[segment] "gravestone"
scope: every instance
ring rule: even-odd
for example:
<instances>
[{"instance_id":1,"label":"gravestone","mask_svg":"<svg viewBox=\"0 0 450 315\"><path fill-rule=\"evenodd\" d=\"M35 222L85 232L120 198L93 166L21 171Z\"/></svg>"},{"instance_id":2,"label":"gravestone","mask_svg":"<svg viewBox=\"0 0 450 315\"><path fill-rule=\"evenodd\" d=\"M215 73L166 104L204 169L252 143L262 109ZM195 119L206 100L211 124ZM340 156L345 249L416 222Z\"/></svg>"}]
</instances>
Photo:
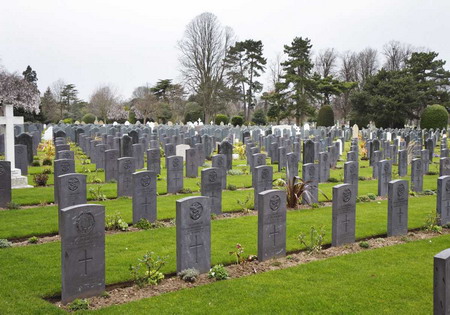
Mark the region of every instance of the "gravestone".
<instances>
[{"instance_id":1,"label":"gravestone","mask_svg":"<svg viewBox=\"0 0 450 315\"><path fill-rule=\"evenodd\" d=\"M222 189L226 189L227 187L227 175L226 156L223 154L219 154L212 156L212 167L216 167L222 170L222 177L221 175L222 181Z\"/></svg>"},{"instance_id":2,"label":"gravestone","mask_svg":"<svg viewBox=\"0 0 450 315\"><path fill-rule=\"evenodd\" d=\"M264 165L262 166L258 166L254 168L254 172L252 174L252 185L254 189L254 209L257 210L259 209L258 198L258 194L264 191L272 189L273 177L273 167Z\"/></svg>"},{"instance_id":3,"label":"gravestone","mask_svg":"<svg viewBox=\"0 0 450 315\"><path fill-rule=\"evenodd\" d=\"M353 161L358 162L358 152L354 151L349 151L347 154L347 161Z\"/></svg>"},{"instance_id":4,"label":"gravestone","mask_svg":"<svg viewBox=\"0 0 450 315\"><path fill-rule=\"evenodd\" d=\"M401 177L403 177L407 175L408 166L407 157L407 150L399 150L398 153L398 175Z\"/></svg>"},{"instance_id":5,"label":"gravestone","mask_svg":"<svg viewBox=\"0 0 450 315\"><path fill-rule=\"evenodd\" d=\"M434 276L433 283L434 281L433 310L433 315L446 315L450 314L450 249L446 249L434 256Z\"/></svg>"},{"instance_id":6,"label":"gravestone","mask_svg":"<svg viewBox=\"0 0 450 315\"><path fill-rule=\"evenodd\" d=\"M306 163L308 164L303 164L302 169L302 173L303 179L307 184L309 188L307 193L302 194L302 203L311 205L318 202L318 196L319 174L319 165L312 163Z\"/></svg>"},{"instance_id":7,"label":"gravestone","mask_svg":"<svg viewBox=\"0 0 450 315\"><path fill-rule=\"evenodd\" d=\"M354 161L344 162L344 183L353 185L354 187L354 191L357 198L358 195L358 189L359 171L359 167L358 162Z\"/></svg>"},{"instance_id":8,"label":"gravestone","mask_svg":"<svg viewBox=\"0 0 450 315\"><path fill-rule=\"evenodd\" d=\"M438 177L437 186L437 207L438 223L442 226L450 223L450 176L446 175Z\"/></svg>"},{"instance_id":9,"label":"gravestone","mask_svg":"<svg viewBox=\"0 0 450 315\"><path fill-rule=\"evenodd\" d=\"M411 171L411 190L415 192L422 192L423 190L423 168L421 159L416 158L412 160Z\"/></svg>"},{"instance_id":10,"label":"gravestone","mask_svg":"<svg viewBox=\"0 0 450 315\"><path fill-rule=\"evenodd\" d=\"M306 164L310 163L314 163L315 152L315 148L314 143L312 140L309 139L305 141L303 145L303 163Z\"/></svg>"},{"instance_id":11,"label":"gravestone","mask_svg":"<svg viewBox=\"0 0 450 315\"><path fill-rule=\"evenodd\" d=\"M2 208L6 208L7 206L11 201L11 195L12 197L11 190L12 186L11 177L11 163L8 161L0 161L0 207Z\"/></svg>"},{"instance_id":12,"label":"gravestone","mask_svg":"<svg viewBox=\"0 0 450 315\"><path fill-rule=\"evenodd\" d=\"M98 144L95 146L96 156L96 169L105 169L105 153L107 146L104 144Z\"/></svg>"},{"instance_id":13,"label":"gravestone","mask_svg":"<svg viewBox=\"0 0 450 315\"><path fill-rule=\"evenodd\" d=\"M210 267L211 251L211 220L210 201L208 197L198 196L200 197L187 197L176 201L176 250L177 272L191 268L195 269L201 273L205 273L209 271Z\"/></svg>"},{"instance_id":14,"label":"gravestone","mask_svg":"<svg viewBox=\"0 0 450 315\"><path fill-rule=\"evenodd\" d=\"M190 148L186 150L185 149L186 161L186 177L190 178L194 178L198 177L198 160L197 156L198 152L195 148Z\"/></svg>"},{"instance_id":15,"label":"gravestone","mask_svg":"<svg viewBox=\"0 0 450 315\"><path fill-rule=\"evenodd\" d=\"M167 168L168 162L168 158L172 156L175 156L176 152L176 148L174 144L170 143L168 143L164 145L165 162L166 170Z\"/></svg>"},{"instance_id":16,"label":"gravestone","mask_svg":"<svg viewBox=\"0 0 450 315\"><path fill-rule=\"evenodd\" d=\"M136 144L139 143L139 135L137 131L136 130L132 130L127 134L131 137L132 143L132 144Z\"/></svg>"},{"instance_id":17,"label":"gravestone","mask_svg":"<svg viewBox=\"0 0 450 315\"><path fill-rule=\"evenodd\" d=\"M330 163L329 152L320 152L319 155L319 182L322 183L327 182L330 177Z\"/></svg>"},{"instance_id":18,"label":"gravestone","mask_svg":"<svg viewBox=\"0 0 450 315\"><path fill-rule=\"evenodd\" d=\"M75 159L75 155L73 151L67 150L63 150L58 152L59 159L69 159L73 160Z\"/></svg>"},{"instance_id":19,"label":"gravestone","mask_svg":"<svg viewBox=\"0 0 450 315\"><path fill-rule=\"evenodd\" d=\"M441 176L450 175L450 159L449 157L440 158L439 176Z\"/></svg>"},{"instance_id":20,"label":"gravestone","mask_svg":"<svg viewBox=\"0 0 450 315\"><path fill-rule=\"evenodd\" d=\"M147 151L147 170L154 172L157 174L161 174L161 164L160 149L158 148L152 148L148 150Z\"/></svg>"},{"instance_id":21,"label":"gravestone","mask_svg":"<svg viewBox=\"0 0 450 315\"><path fill-rule=\"evenodd\" d=\"M58 189L60 185L59 184L59 176L62 175L71 173L75 173L75 161L73 160L61 159L54 161L54 199L55 203L58 203Z\"/></svg>"},{"instance_id":22,"label":"gravestone","mask_svg":"<svg viewBox=\"0 0 450 315\"><path fill-rule=\"evenodd\" d=\"M429 151L426 149L420 151L420 155L422 162L422 168L423 168L422 172L423 174L427 174L429 170L429 162L430 164L429 155Z\"/></svg>"},{"instance_id":23,"label":"gravestone","mask_svg":"<svg viewBox=\"0 0 450 315\"><path fill-rule=\"evenodd\" d=\"M144 167L144 153L142 144L138 143L132 145L133 152L133 156L135 159L136 165L136 169L143 169Z\"/></svg>"},{"instance_id":24,"label":"gravestone","mask_svg":"<svg viewBox=\"0 0 450 315\"><path fill-rule=\"evenodd\" d=\"M258 203L259 207L258 216L258 260L262 262L271 258L282 257L286 255L286 192L281 190L267 190L258 194Z\"/></svg>"},{"instance_id":25,"label":"gravestone","mask_svg":"<svg viewBox=\"0 0 450 315\"><path fill-rule=\"evenodd\" d=\"M213 167L209 168L201 170L201 195L205 196L210 198L211 213L216 214L222 214L222 181L221 177L222 173L221 169Z\"/></svg>"},{"instance_id":26,"label":"gravestone","mask_svg":"<svg viewBox=\"0 0 450 315\"><path fill-rule=\"evenodd\" d=\"M297 153L291 152L286 155L287 160L286 177L288 181L293 182L295 176L298 176L299 169L298 168L298 159L299 157Z\"/></svg>"},{"instance_id":27,"label":"gravestone","mask_svg":"<svg viewBox=\"0 0 450 315\"><path fill-rule=\"evenodd\" d=\"M219 147L219 154L224 154L226 158L226 166L227 170L233 169L232 168L232 156L233 148L232 144L225 140L223 141L222 141Z\"/></svg>"},{"instance_id":28,"label":"gravestone","mask_svg":"<svg viewBox=\"0 0 450 315\"><path fill-rule=\"evenodd\" d=\"M16 137L15 144L19 144L26 145L27 149L27 158L28 164L31 164L33 161L33 139L31 134L27 133L21 133L20 135Z\"/></svg>"},{"instance_id":29,"label":"gravestone","mask_svg":"<svg viewBox=\"0 0 450 315\"><path fill-rule=\"evenodd\" d=\"M15 146L15 167L21 170L21 174L24 175L28 175L28 169L27 150L27 145L17 144Z\"/></svg>"},{"instance_id":30,"label":"gravestone","mask_svg":"<svg viewBox=\"0 0 450 315\"><path fill-rule=\"evenodd\" d=\"M389 160L382 160L378 162L378 196L386 196L388 193L388 185L391 180L392 176L392 168L391 161Z\"/></svg>"},{"instance_id":31,"label":"gravestone","mask_svg":"<svg viewBox=\"0 0 450 315\"><path fill-rule=\"evenodd\" d=\"M86 176L87 175L74 173L70 173L68 174L60 175L58 180L59 184L58 191L58 223L59 231L61 231L61 210L68 207L87 203Z\"/></svg>"},{"instance_id":32,"label":"gravestone","mask_svg":"<svg viewBox=\"0 0 450 315\"><path fill-rule=\"evenodd\" d=\"M133 151L132 147L133 143L132 142L132 138L128 135L123 135L120 142L120 151L121 149L120 156L123 157L133 157Z\"/></svg>"},{"instance_id":33,"label":"gravestone","mask_svg":"<svg viewBox=\"0 0 450 315\"><path fill-rule=\"evenodd\" d=\"M167 158L167 193L177 193L183 189L183 161L182 157L176 156L171 156Z\"/></svg>"},{"instance_id":34,"label":"gravestone","mask_svg":"<svg viewBox=\"0 0 450 315\"><path fill-rule=\"evenodd\" d=\"M118 178L117 183L117 197L126 196L133 197L133 187L132 182L133 184L132 174L136 171L135 164L135 159L132 157L124 157L117 159Z\"/></svg>"},{"instance_id":35,"label":"gravestone","mask_svg":"<svg viewBox=\"0 0 450 315\"><path fill-rule=\"evenodd\" d=\"M65 208L61 210L61 227L60 231L61 239L61 256L62 284L61 301L64 305L78 298L86 298L102 294L105 290L105 209L103 205L83 204Z\"/></svg>"},{"instance_id":36,"label":"gravestone","mask_svg":"<svg viewBox=\"0 0 450 315\"><path fill-rule=\"evenodd\" d=\"M175 147L175 155L184 157L183 158L183 160L186 160L186 150L191 148L189 147L191 146L184 144L180 144Z\"/></svg>"},{"instance_id":37,"label":"gravestone","mask_svg":"<svg viewBox=\"0 0 450 315\"><path fill-rule=\"evenodd\" d=\"M278 151L279 146L278 142L273 142L270 144L271 158L271 164L275 164L279 162L279 149Z\"/></svg>"},{"instance_id":38,"label":"gravestone","mask_svg":"<svg viewBox=\"0 0 450 315\"><path fill-rule=\"evenodd\" d=\"M150 222L155 222L157 218L157 186L156 173L149 171L141 171L139 172L133 173L132 177L133 179L133 196L132 200L133 214L133 224L135 224L141 219L146 219Z\"/></svg>"},{"instance_id":39,"label":"gravestone","mask_svg":"<svg viewBox=\"0 0 450 315\"><path fill-rule=\"evenodd\" d=\"M198 165L201 166L205 163L205 152L203 143L196 143L195 146L196 151L197 149L197 153Z\"/></svg>"},{"instance_id":40,"label":"gravestone","mask_svg":"<svg viewBox=\"0 0 450 315\"><path fill-rule=\"evenodd\" d=\"M407 234L408 230L408 193L409 195L408 180L394 180L389 182L388 187L388 216L387 231L387 235L390 236L402 235Z\"/></svg>"},{"instance_id":41,"label":"gravestone","mask_svg":"<svg viewBox=\"0 0 450 315\"><path fill-rule=\"evenodd\" d=\"M283 168L286 168L287 164L287 160L286 153L287 155L286 149L287 148L283 146L278 148L278 171L281 172Z\"/></svg>"},{"instance_id":42,"label":"gravestone","mask_svg":"<svg viewBox=\"0 0 450 315\"><path fill-rule=\"evenodd\" d=\"M355 242L356 201L356 196L354 190L354 186L349 184L341 184L333 187L332 216L332 246L338 246Z\"/></svg>"},{"instance_id":43,"label":"gravestone","mask_svg":"<svg viewBox=\"0 0 450 315\"><path fill-rule=\"evenodd\" d=\"M379 161L380 161L382 156L382 152L377 150L372 153L372 159L371 157L372 165L372 176L375 180L376 179L378 178L379 170L378 172L379 166Z\"/></svg>"},{"instance_id":44,"label":"gravestone","mask_svg":"<svg viewBox=\"0 0 450 315\"><path fill-rule=\"evenodd\" d=\"M117 161L119 157L119 150L115 149L109 149L111 150L107 150L104 152L105 158L105 170L104 168L105 174L105 182L117 181L118 179L118 163Z\"/></svg>"}]
</instances>

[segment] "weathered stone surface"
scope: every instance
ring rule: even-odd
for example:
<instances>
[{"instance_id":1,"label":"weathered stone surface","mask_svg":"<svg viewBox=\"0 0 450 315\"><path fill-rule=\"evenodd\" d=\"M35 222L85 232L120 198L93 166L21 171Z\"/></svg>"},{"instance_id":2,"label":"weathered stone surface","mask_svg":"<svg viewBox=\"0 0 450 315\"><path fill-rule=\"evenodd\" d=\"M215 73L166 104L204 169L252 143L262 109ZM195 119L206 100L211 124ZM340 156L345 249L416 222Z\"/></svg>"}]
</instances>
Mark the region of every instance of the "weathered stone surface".
<instances>
[{"instance_id":1,"label":"weathered stone surface","mask_svg":"<svg viewBox=\"0 0 450 315\"><path fill-rule=\"evenodd\" d=\"M356 196L357 198L358 194L358 189L359 171L359 167L358 162L354 161L344 162L344 183L353 185Z\"/></svg>"},{"instance_id":2,"label":"weathered stone surface","mask_svg":"<svg viewBox=\"0 0 450 315\"><path fill-rule=\"evenodd\" d=\"M183 161L182 157L176 156L171 156L166 159L167 161L167 193L177 193L183 189Z\"/></svg>"},{"instance_id":3,"label":"weathered stone surface","mask_svg":"<svg viewBox=\"0 0 450 315\"><path fill-rule=\"evenodd\" d=\"M61 159L59 160L55 160L54 163L54 197L55 203L58 203L58 196L59 180L59 176L62 175L71 173L75 173L75 164L74 160Z\"/></svg>"},{"instance_id":4,"label":"weathered stone surface","mask_svg":"<svg viewBox=\"0 0 450 315\"><path fill-rule=\"evenodd\" d=\"M421 159L412 159L411 174L411 190L417 192L422 192L423 190L423 168Z\"/></svg>"},{"instance_id":5,"label":"weathered stone surface","mask_svg":"<svg viewBox=\"0 0 450 315\"><path fill-rule=\"evenodd\" d=\"M437 207L438 223L442 226L450 223L450 176L445 175L439 177L437 183Z\"/></svg>"},{"instance_id":6,"label":"weathered stone surface","mask_svg":"<svg viewBox=\"0 0 450 315\"><path fill-rule=\"evenodd\" d=\"M109 149L111 150L107 150L104 152L105 158L105 182L117 181L118 179L118 163L117 161L119 157L119 150L115 149Z\"/></svg>"},{"instance_id":7,"label":"weathered stone surface","mask_svg":"<svg viewBox=\"0 0 450 315\"><path fill-rule=\"evenodd\" d=\"M310 205L314 203L318 203L318 196L319 174L319 165L312 163L306 163L308 164L303 164L302 168L302 172L303 180L308 183L309 188L308 193L302 194L302 203Z\"/></svg>"},{"instance_id":8,"label":"weathered stone surface","mask_svg":"<svg viewBox=\"0 0 450 315\"><path fill-rule=\"evenodd\" d=\"M0 161L0 207L2 208L6 208L7 206L11 201L11 163L8 161Z\"/></svg>"},{"instance_id":9,"label":"weathered stone surface","mask_svg":"<svg viewBox=\"0 0 450 315\"><path fill-rule=\"evenodd\" d=\"M313 141L308 139L308 140L305 141L303 145L303 163L306 164L310 163L314 163L315 152L315 148L314 143Z\"/></svg>"},{"instance_id":10,"label":"weathered stone surface","mask_svg":"<svg viewBox=\"0 0 450 315\"><path fill-rule=\"evenodd\" d=\"M138 143L132 145L133 153L133 157L135 158L136 164L136 169L143 169L144 167L144 153L142 144Z\"/></svg>"},{"instance_id":11,"label":"weathered stone surface","mask_svg":"<svg viewBox=\"0 0 450 315\"><path fill-rule=\"evenodd\" d=\"M198 157L198 153L197 149L194 148L190 148L186 150L186 177L190 178L194 178L198 177L198 164L199 162Z\"/></svg>"},{"instance_id":12,"label":"weathered stone surface","mask_svg":"<svg viewBox=\"0 0 450 315\"><path fill-rule=\"evenodd\" d=\"M208 197L199 196L201 197L188 197L176 201L176 248L177 272L191 268L195 269L202 273L208 272L211 264L211 222L210 201Z\"/></svg>"},{"instance_id":13,"label":"weathered stone surface","mask_svg":"<svg viewBox=\"0 0 450 315\"><path fill-rule=\"evenodd\" d=\"M128 135L123 135L120 142L120 148L121 152L120 156L123 157L133 157L132 142L132 138Z\"/></svg>"},{"instance_id":14,"label":"weathered stone surface","mask_svg":"<svg viewBox=\"0 0 450 315\"><path fill-rule=\"evenodd\" d=\"M20 169L21 171L21 175L28 175L28 170L27 149L27 145L17 144L14 146L15 152L15 168Z\"/></svg>"},{"instance_id":15,"label":"weathered stone surface","mask_svg":"<svg viewBox=\"0 0 450 315\"><path fill-rule=\"evenodd\" d=\"M216 214L222 214L222 180L221 178L222 174L222 170L215 167L210 168L206 168L201 171L201 195L205 196L210 198L211 213Z\"/></svg>"},{"instance_id":16,"label":"weathered stone surface","mask_svg":"<svg viewBox=\"0 0 450 315\"><path fill-rule=\"evenodd\" d=\"M450 159L449 157L440 158L439 176L441 176L450 175Z\"/></svg>"},{"instance_id":17,"label":"weathered stone surface","mask_svg":"<svg viewBox=\"0 0 450 315\"><path fill-rule=\"evenodd\" d=\"M83 204L65 208L61 210L61 226L60 230L61 240L62 294L61 299L63 304L70 302L78 298L85 298L99 295L105 291L105 210L103 205Z\"/></svg>"},{"instance_id":18,"label":"weathered stone surface","mask_svg":"<svg viewBox=\"0 0 450 315\"><path fill-rule=\"evenodd\" d=\"M147 171L137 172L132 174L133 180L133 196L132 200L133 212L133 224L135 224L141 219L146 219L151 222L155 222L157 218L157 181L155 172Z\"/></svg>"},{"instance_id":19,"label":"weathered stone surface","mask_svg":"<svg viewBox=\"0 0 450 315\"><path fill-rule=\"evenodd\" d=\"M287 160L286 177L289 181L293 182L294 178L298 176L299 170L298 168L299 158L298 154L294 152L291 152L286 155Z\"/></svg>"},{"instance_id":20,"label":"weathered stone surface","mask_svg":"<svg viewBox=\"0 0 450 315\"><path fill-rule=\"evenodd\" d=\"M407 175L408 164L407 163L407 150L399 150L398 153L398 175L401 177L403 177Z\"/></svg>"},{"instance_id":21,"label":"weathered stone surface","mask_svg":"<svg viewBox=\"0 0 450 315\"><path fill-rule=\"evenodd\" d=\"M446 315L450 314L450 249L446 249L434 256L434 288L433 311L434 315Z\"/></svg>"},{"instance_id":22,"label":"weathered stone surface","mask_svg":"<svg viewBox=\"0 0 450 315\"><path fill-rule=\"evenodd\" d=\"M232 168L232 156L233 148L232 144L227 141L222 141L222 142L219 147L219 152L220 154L224 154L226 158L226 164L227 170L233 169Z\"/></svg>"},{"instance_id":23,"label":"weathered stone surface","mask_svg":"<svg viewBox=\"0 0 450 315\"><path fill-rule=\"evenodd\" d=\"M73 160L75 159L75 155L73 151L67 150L63 150L58 152L58 155L60 159L69 159Z\"/></svg>"},{"instance_id":24,"label":"weathered stone surface","mask_svg":"<svg viewBox=\"0 0 450 315\"><path fill-rule=\"evenodd\" d=\"M118 170L117 193L117 197L123 196L127 196L132 197L133 193L133 185L132 174L136 171L135 164L135 159L131 157L123 157L116 160L118 164L117 168Z\"/></svg>"},{"instance_id":25,"label":"weathered stone surface","mask_svg":"<svg viewBox=\"0 0 450 315\"><path fill-rule=\"evenodd\" d=\"M392 176L392 167L391 160L382 160L378 162L378 196L386 196L388 193L388 185L391 180Z\"/></svg>"},{"instance_id":26,"label":"weathered stone surface","mask_svg":"<svg viewBox=\"0 0 450 315\"><path fill-rule=\"evenodd\" d=\"M392 236L401 235L407 234L408 228L408 197L409 193L408 182L407 180L394 180L389 182L388 187L388 215L387 232L388 236Z\"/></svg>"},{"instance_id":27,"label":"weathered stone surface","mask_svg":"<svg viewBox=\"0 0 450 315\"><path fill-rule=\"evenodd\" d=\"M15 144L19 144L26 145L27 149L27 158L28 164L31 164L33 161L33 138L31 134L27 133L21 133L21 134L17 136L15 140Z\"/></svg>"},{"instance_id":28,"label":"weathered stone surface","mask_svg":"<svg viewBox=\"0 0 450 315\"><path fill-rule=\"evenodd\" d=\"M322 183L327 182L330 176L330 164L331 162L329 156L329 152L320 152L319 155L319 182Z\"/></svg>"},{"instance_id":29,"label":"weathered stone surface","mask_svg":"<svg viewBox=\"0 0 450 315\"><path fill-rule=\"evenodd\" d=\"M258 203L259 207L258 214L258 260L263 261L277 257L282 257L286 255L286 192L281 190L266 190L258 194Z\"/></svg>"},{"instance_id":30,"label":"weathered stone surface","mask_svg":"<svg viewBox=\"0 0 450 315\"><path fill-rule=\"evenodd\" d=\"M355 241L356 201L356 196L354 190L354 186L349 184L341 184L333 187L332 216L332 246L340 246L348 243L352 243Z\"/></svg>"},{"instance_id":31,"label":"weathered stone surface","mask_svg":"<svg viewBox=\"0 0 450 315\"><path fill-rule=\"evenodd\" d=\"M61 210L68 207L87 203L86 176L87 175L75 173L70 173L68 174L60 175L58 181L58 201L58 216L59 228L61 228Z\"/></svg>"},{"instance_id":32,"label":"weathered stone surface","mask_svg":"<svg viewBox=\"0 0 450 315\"><path fill-rule=\"evenodd\" d=\"M158 148L152 148L148 150L147 151L147 170L154 172L157 174L161 174L161 164L160 149Z\"/></svg>"},{"instance_id":33,"label":"weathered stone surface","mask_svg":"<svg viewBox=\"0 0 450 315\"><path fill-rule=\"evenodd\" d=\"M223 154L218 154L213 156L212 157L212 167L216 167L222 170L222 189L226 189L227 187L227 175L226 156Z\"/></svg>"}]
</instances>

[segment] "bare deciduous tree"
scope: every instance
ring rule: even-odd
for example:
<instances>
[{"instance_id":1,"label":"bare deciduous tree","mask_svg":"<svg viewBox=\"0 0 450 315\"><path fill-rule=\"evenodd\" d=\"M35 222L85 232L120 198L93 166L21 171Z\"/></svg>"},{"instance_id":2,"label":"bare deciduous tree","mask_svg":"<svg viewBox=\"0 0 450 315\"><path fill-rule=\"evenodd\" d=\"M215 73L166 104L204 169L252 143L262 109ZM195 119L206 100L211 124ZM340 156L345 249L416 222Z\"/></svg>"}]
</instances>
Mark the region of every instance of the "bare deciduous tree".
<instances>
[{"instance_id":1,"label":"bare deciduous tree","mask_svg":"<svg viewBox=\"0 0 450 315\"><path fill-rule=\"evenodd\" d=\"M359 78L361 86L364 84L369 77L375 74L378 68L378 55L377 50L368 47L362 51L358 54Z\"/></svg>"},{"instance_id":2,"label":"bare deciduous tree","mask_svg":"<svg viewBox=\"0 0 450 315\"><path fill-rule=\"evenodd\" d=\"M144 119L144 125L150 118L157 122L158 115L160 111L161 104L155 94L151 90L150 88L143 86L145 87L139 87L134 90L133 95L137 97L132 100L133 106L133 111L135 112L137 119Z\"/></svg>"},{"instance_id":3,"label":"bare deciduous tree","mask_svg":"<svg viewBox=\"0 0 450 315\"><path fill-rule=\"evenodd\" d=\"M90 98L89 107L91 113L95 115L99 118L104 120L106 122L110 108L114 106L119 102L119 98L117 95L116 89L108 85L104 85L97 88L92 94Z\"/></svg>"},{"instance_id":4,"label":"bare deciduous tree","mask_svg":"<svg viewBox=\"0 0 450 315\"><path fill-rule=\"evenodd\" d=\"M269 78L270 86L271 86L270 90L274 91L275 89L276 84L280 82L281 77L283 74L283 68L280 64L285 60L283 59L283 55L280 51L279 53L277 53L274 59L270 61L268 66L269 72Z\"/></svg>"},{"instance_id":5,"label":"bare deciduous tree","mask_svg":"<svg viewBox=\"0 0 450 315\"><path fill-rule=\"evenodd\" d=\"M205 114L205 121L208 121L216 112L215 104L220 89L223 85L224 71L225 69L223 61L230 47L234 41L234 36L232 30L221 25L214 14L206 12L196 17L187 25L183 39L179 41L178 46L181 52L180 62L182 75L187 86L196 94Z\"/></svg>"},{"instance_id":6,"label":"bare deciduous tree","mask_svg":"<svg viewBox=\"0 0 450 315\"><path fill-rule=\"evenodd\" d=\"M406 60L409 58L414 50L412 46L408 44L403 44L398 41L393 41L389 42L383 46L383 54L386 59L383 67L387 70L391 71L392 70L398 71L404 68Z\"/></svg>"},{"instance_id":7,"label":"bare deciduous tree","mask_svg":"<svg viewBox=\"0 0 450 315\"><path fill-rule=\"evenodd\" d=\"M316 56L315 63L316 72L320 74L324 78L329 76L331 75L335 75L336 62L338 57L338 55L334 48L327 48L326 50L320 51L318 55Z\"/></svg>"}]
</instances>

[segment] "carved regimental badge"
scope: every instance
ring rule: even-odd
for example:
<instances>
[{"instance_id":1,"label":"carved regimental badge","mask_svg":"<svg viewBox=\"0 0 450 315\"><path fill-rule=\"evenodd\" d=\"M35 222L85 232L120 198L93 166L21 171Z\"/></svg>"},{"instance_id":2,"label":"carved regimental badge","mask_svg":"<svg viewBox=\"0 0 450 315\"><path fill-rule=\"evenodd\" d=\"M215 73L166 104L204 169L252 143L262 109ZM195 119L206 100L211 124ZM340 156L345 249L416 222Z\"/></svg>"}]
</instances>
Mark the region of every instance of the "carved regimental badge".
<instances>
[{"instance_id":1,"label":"carved regimental badge","mask_svg":"<svg viewBox=\"0 0 450 315\"><path fill-rule=\"evenodd\" d=\"M347 203L348 202L350 201L352 195L351 190L347 188L347 189L344 190L343 195L343 202Z\"/></svg>"},{"instance_id":2,"label":"carved regimental badge","mask_svg":"<svg viewBox=\"0 0 450 315\"><path fill-rule=\"evenodd\" d=\"M190 210L190 216L194 221L198 220L201 216L203 211L203 207L201 203L197 202L195 202L191 205Z\"/></svg>"},{"instance_id":3,"label":"carved regimental badge","mask_svg":"<svg viewBox=\"0 0 450 315\"><path fill-rule=\"evenodd\" d=\"M141 185L144 187L146 187L150 185L151 181L151 177L148 175L144 175L141 179Z\"/></svg>"},{"instance_id":4,"label":"carved regimental badge","mask_svg":"<svg viewBox=\"0 0 450 315\"><path fill-rule=\"evenodd\" d=\"M95 225L95 221L94 216L90 213L81 213L76 220L76 227L79 232L84 235L89 234L93 229Z\"/></svg>"},{"instance_id":5,"label":"carved regimental badge","mask_svg":"<svg viewBox=\"0 0 450 315\"><path fill-rule=\"evenodd\" d=\"M277 195L275 195L270 198L270 200L269 205L271 210L275 212L276 210L277 212L281 204L281 198Z\"/></svg>"},{"instance_id":6,"label":"carved regimental badge","mask_svg":"<svg viewBox=\"0 0 450 315\"><path fill-rule=\"evenodd\" d=\"M76 178L70 178L68 181L68 188L70 191L74 191L78 189L80 184L80 181Z\"/></svg>"}]
</instances>

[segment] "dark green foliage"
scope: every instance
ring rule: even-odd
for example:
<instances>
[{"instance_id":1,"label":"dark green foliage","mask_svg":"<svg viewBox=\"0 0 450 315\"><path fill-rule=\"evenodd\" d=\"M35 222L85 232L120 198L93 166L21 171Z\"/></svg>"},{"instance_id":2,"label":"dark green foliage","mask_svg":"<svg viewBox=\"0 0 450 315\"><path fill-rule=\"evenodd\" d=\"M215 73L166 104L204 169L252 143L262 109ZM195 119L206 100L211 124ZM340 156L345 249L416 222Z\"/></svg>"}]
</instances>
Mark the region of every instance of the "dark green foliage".
<instances>
[{"instance_id":1,"label":"dark green foliage","mask_svg":"<svg viewBox=\"0 0 450 315\"><path fill-rule=\"evenodd\" d=\"M328 105L325 105L321 107L318 114L317 123L318 126L322 126L329 127L334 125L334 113L332 108Z\"/></svg>"},{"instance_id":2,"label":"dark green foliage","mask_svg":"<svg viewBox=\"0 0 450 315\"><path fill-rule=\"evenodd\" d=\"M52 160L48 158L45 158L43 161L42 165L45 166L51 166L52 164Z\"/></svg>"},{"instance_id":3,"label":"dark green foliage","mask_svg":"<svg viewBox=\"0 0 450 315\"><path fill-rule=\"evenodd\" d=\"M244 124L244 120L242 116L233 116L231 120L231 124L236 127L237 126L242 126Z\"/></svg>"},{"instance_id":4,"label":"dark green foliage","mask_svg":"<svg viewBox=\"0 0 450 315\"><path fill-rule=\"evenodd\" d=\"M52 172L53 171L49 168L45 168L42 172L44 174L51 174Z\"/></svg>"},{"instance_id":5,"label":"dark green foliage","mask_svg":"<svg viewBox=\"0 0 450 315\"><path fill-rule=\"evenodd\" d=\"M34 160L31 165L32 166L34 166L37 167L35 166L39 167L40 165L40 161L38 160Z\"/></svg>"},{"instance_id":6,"label":"dark green foliage","mask_svg":"<svg viewBox=\"0 0 450 315\"><path fill-rule=\"evenodd\" d=\"M219 126L222 121L224 125L227 125L229 121L229 117L227 115L223 114L217 114L215 117L215 124Z\"/></svg>"},{"instance_id":7,"label":"dark green foliage","mask_svg":"<svg viewBox=\"0 0 450 315\"><path fill-rule=\"evenodd\" d=\"M82 121L86 123L87 124L91 124L95 122L95 116L93 114L87 113L89 114L84 115L82 119Z\"/></svg>"},{"instance_id":8,"label":"dark green foliage","mask_svg":"<svg viewBox=\"0 0 450 315\"><path fill-rule=\"evenodd\" d=\"M33 180L37 187L38 186L46 186L47 184L48 179L48 175L43 173L41 174L36 174L33 176Z\"/></svg>"},{"instance_id":9,"label":"dark green foliage","mask_svg":"<svg viewBox=\"0 0 450 315\"><path fill-rule=\"evenodd\" d=\"M88 310L89 306L89 302L85 299L76 299L68 305L68 309L71 311Z\"/></svg>"},{"instance_id":10,"label":"dark green foliage","mask_svg":"<svg viewBox=\"0 0 450 315\"><path fill-rule=\"evenodd\" d=\"M263 110L261 109L256 109L253 115L252 122L257 125L266 125L267 123L267 119L265 114Z\"/></svg>"},{"instance_id":11,"label":"dark green foliage","mask_svg":"<svg viewBox=\"0 0 450 315\"><path fill-rule=\"evenodd\" d=\"M198 121L198 119L203 119L204 113L202 108L198 103L194 102L190 102L186 104L185 114L184 121L185 123Z\"/></svg>"},{"instance_id":12,"label":"dark green foliage","mask_svg":"<svg viewBox=\"0 0 450 315\"><path fill-rule=\"evenodd\" d=\"M435 104L430 106L426 107L422 113L420 123L420 127L423 129L431 129L431 128L435 129L439 128L440 129L446 128L448 123L448 111L444 106Z\"/></svg>"}]
</instances>

